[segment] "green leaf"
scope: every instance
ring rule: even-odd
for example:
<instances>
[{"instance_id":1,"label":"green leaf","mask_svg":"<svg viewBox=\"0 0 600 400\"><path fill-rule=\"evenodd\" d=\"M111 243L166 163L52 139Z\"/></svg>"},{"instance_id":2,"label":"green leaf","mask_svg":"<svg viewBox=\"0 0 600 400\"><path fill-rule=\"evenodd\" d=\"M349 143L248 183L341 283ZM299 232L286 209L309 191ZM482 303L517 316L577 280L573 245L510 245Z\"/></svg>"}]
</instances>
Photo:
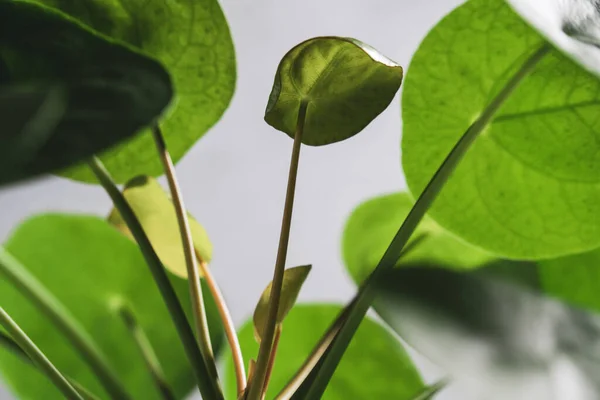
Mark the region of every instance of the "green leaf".
<instances>
[{"instance_id":1,"label":"green leaf","mask_svg":"<svg viewBox=\"0 0 600 400\"><path fill-rule=\"evenodd\" d=\"M3 119L3 128L0 134L1 147L11 152L10 171L2 171L0 183L10 182L54 171L82 161L94 154L109 148L126 139L130 138L142 128L151 124L169 105L173 92L170 76L157 61L88 29L63 14L29 2L0 0L0 57L4 66L2 74L8 76L11 86L3 85L0 105L2 114L15 113ZM49 115L38 121L28 121L28 117L34 118L34 112L43 112ZM57 90L63 91L60 96L44 97Z\"/></svg>"},{"instance_id":2,"label":"green leaf","mask_svg":"<svg viewBox=\"0 0 600 400\"><path fill-rule=\"evenodd\" d=\"M124 302L130 305L155 350L170 384L179 400L185 398L195 386L194 376L162 299L137 247L103 220L95 217L48 214L35 217L27 221L16 230L6 244L6 248L70 310L97 343L134 399L160 399L135 345L113 306ZM98 395L105 393L90 371L63 336L54 330L52 323L34 307L6 279L0 279L0 302L63 373ZM48 383L39 377L39 373L10 353L0 350L0 374L12 390L21 398L56 400L64 398ZM213 342L219 349L222 342L222 332L217 311L212 299L207 296L210 325L213 329ZM187 282L172 276L172 282L186 310L190 316L190 301L187 295Z\"/></svg>"},{"instance_id":3,"label":"green leaf","mask_svg":"<svg viewBox=\"0 0 600 400\"><path fill-rule=\"evenodd\" d=\"M387 108L398 90L402 81L403 71L401 67L369 46L355 39L339 37L316 37L303 42L291 49L283 58L279 64L265 114L265 122L294 138L300 103L308 102L307 116L302 137L302 143L315 146L330 144L350 138L361 131L374 119Z\"/></svg>"},{"instance_id":4,"label":"green leaf","mask_svg":"<svg viewBox=\"0 0 600 400\"><path fill-rule=\"evenodd\" d=\"M128 181L123 190L123 195L133 210L162 262L169 271L181 277L187 278L187 271L180 231L173 203L169 195L154 178L146 176L138 176ZM212 244L205 229L188 213L190 227L196 253L204 262L210 262L212 257ZM134 240L125 222L117 209L113 207L107 219L110 223L131 239Z\"/></svg>"},{"instance_id":5,"label":"green leaf","mask_svg":"<svg viewBox=\"0 0 600 400\"><path fill-rule=\"evenodd\" d=\"M412 399L424 386L418 372L399 341L383 327L367 317L363 322L343 359L322 399L327 400L370 399L384 399L405 400ZM301 365L328 326L335 318L342 308L334 305L302 304L293 308L287 318L278 347L278 351L266 398L271 399L281 390ZM246 360L256 356L259 347L253 337L253 321L248 321L239 331L240 344ZM235 378L230 353L223 353L225 364L225 389L226 399L235 400L236 396Z\"/></svg>"},{"instance_id":6,"label":"green leaf","mask_svg":"<svg viewBox=\"0 0 600 400\"><path fill-rule=\"evenodd\" d=\"M414 348L453 374L454 378L476 388L489 400L514 399L544 400L551 399L570 399L591 400L600 397L600 360L599 356L600 316L577 309L505 280L486 275L484 269L473 272L455 271L420 264L417 268L407 267L386 272L377 283L379 298L373 305L379 315Z\"/></svg>"},{"instance_id":7,"label":"green leaf","mask_svg":"<svg viewBox=\"0 0 600 400\"><path fill-rule=\"evenodd\" d=\"M172 112L160 124L173 161L178 162L185 154L221 117L232 99L236 79L234 47L226 20L217 0L196 0L192 1L166 0L157 1L135 0L120 1L114 0L36 0L49 6L57 8L77 18L97 30L111 37L127 42L163 62L172 75L178 96L177 102ZM163 170L150 134L147 132L104 154L100 158L116 181L121 184L133 176L142 175L159 176ZM95 183L95 179L85 166L64 172L65 177Z\"/></svg>"},{"instance_id":8,"label":"green leaf","mask_svg":"<svg viewBox=\"0 0 600 400\"><path fill-rule=\"evenodd\" d=\"M276 323L281 324L296 302L301 289L313 265L306 265L287 269L284 272L279 306L277 314ZM255 338L259 342L261 341L269 311L269 302L271 294L272 282L270 282L263 292L255 309L253 318Z\"/></svg>"},{"instance_id":9,"label":"green leaf","mask_svg":"<svg viewBox=\"0 0 600 400\"><path fill-rule=\"evenodd\" d=\"M600 196L600 181L598 176L600 143L596 141L600 126L596 117L600 111L600 81L556 50L552 50L521 83L497 114L462 162L430 211L430 216L443 227L474 245L509 258L529 259L548 258L584 251L600 246L600 203L594 200ZM403 166L409 188L415 195L421 192L446 155L492 97L543 39L523 22L502 0L471 0L458 8L441 21L427 36L416 53L408 71L402 99L403 137L402 142Z\"/></svg>"},{"instance_id":10,"label":"green leaf","mask_svg":"<svg viewBox=\"0 0 600 400\"><path fill-rule=\"evenodd\" d=\"M342 240L343 254L344 261L348 271L355 283L360 284L371 272L381 259L385 251L414 204L414 200L406 193L395 193L374 198L362 203L355 209L347 220ZM425 235L421 243L416 244L415 248L409 252L398 261L397 265L418 261L428 261L445 265L451 268L472 268L480 266L491 260L493 256L470 245L450 235L441 228L430 218L426 216L422 219L407 246L418 237Z\"/></svg>"}]
</instances>

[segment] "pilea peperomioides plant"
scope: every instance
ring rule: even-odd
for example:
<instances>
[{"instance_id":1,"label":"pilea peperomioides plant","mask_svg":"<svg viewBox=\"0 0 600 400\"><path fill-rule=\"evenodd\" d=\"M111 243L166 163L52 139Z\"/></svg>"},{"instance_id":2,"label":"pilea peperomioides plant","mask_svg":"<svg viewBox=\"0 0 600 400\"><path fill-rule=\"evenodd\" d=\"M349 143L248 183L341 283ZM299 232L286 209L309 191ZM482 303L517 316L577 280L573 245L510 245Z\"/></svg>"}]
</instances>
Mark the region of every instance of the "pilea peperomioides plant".
<instances>
[{"instance_id":1,"label":"pilea peperomioides plant","mask_svg":"<svg viewBox=\"0 0 600 400\"><path fill-rule=\"evenodd\" d=\"M0 184L8 184L50 173L102 185L115 206L104 217L46 214L26 220L0 249L0 373L17 396L29 399L183 399L197 386L204 400L431 399L453 380L476 386L490 399L562 399L593 400L600 398L600 296L600 221L598 167L600 40L589 19L600 20L591 2L556 3L561 26L526 0L469 0L436 25L418 48L407 74L403 95L403 164L410 193L393 193L364 203L350 216L343 238L343 258L359 289L348 305L294 304L313 265L285 268L301 147L330 145L357 135L389 106L403 82L403 68L366 44L351 38L328 36L310 38L291 49L280 62L265 112L265 122L294 139L274 277L259 297L252 319L237 332L210 266L213 249L206 230L186 210L173 164L218 120L230 101L236 79L233 46L224 16L215 0L106 2L99 0L0 0ZM393 331L446 370L449 376L428 386ZM544 34L543 38L511 9L511 5ZM168 192L154 178L163 172L167 178ZM371 307L384 323L366 317ZM217 360L225 362L225 374L220 376Z\"/></svg>"}]
</instances>

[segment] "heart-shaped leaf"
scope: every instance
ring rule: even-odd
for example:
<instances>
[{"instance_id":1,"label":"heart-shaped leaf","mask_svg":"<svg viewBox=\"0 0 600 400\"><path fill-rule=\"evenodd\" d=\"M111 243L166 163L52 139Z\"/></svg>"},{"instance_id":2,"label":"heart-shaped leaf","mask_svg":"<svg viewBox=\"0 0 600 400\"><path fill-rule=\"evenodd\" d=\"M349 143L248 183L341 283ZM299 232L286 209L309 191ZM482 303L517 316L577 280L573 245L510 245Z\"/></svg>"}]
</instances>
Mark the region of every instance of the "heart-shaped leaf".
<instances>
[{"instance_id":1,"label":"heart-shaped leaf","mask_svg":"<svg viewBox=\"0 0 600 400\"><path fill-rule=\"evenodd\" d=\"M166 307L137 246L114 229L105 221L97 217L49 214L35 217L27 221L16 230L6 244L6 248L67 308L87 331L107 357L115 373L125 384L126 388L134 399L160 400L161 396L157 391L136 346L114 307L114 303L125 303L130 306L153 346L169 383L178 400L186 398L195 386L195 379ZM63 373L101 397L106 398L100 385L69 342L55 329L51 321L36 308L6 279L0 278L0 304L11 314L34 341ZM64 399L62 395L33 368L0 348L0 375L19 398L54 400ZM210 296L205 296L213 343L219 350L223 339L220 321L214 302ZM189 317L191 308L185 281L171 275L171 280Z\"/></svg>"},{"instance_id":2,"label":"heart-shaped leaf","mask_svg":"<svg viewBox=\"0 0 600 400\"><path fill-rule=\"evenodd\" d=\"M600 203L594 200L600 197L599 167L600 141L596 141L600 128L597 116L600 112L600 81L554 48L519 85L469 151L428 213L440 225L469 242L500 256L519 259L539 259L586 251L600 246ZM460 137L525 60L545 40L531 28L502 0L471 0L450 13L427 36L414 56L406 78L402 101L403 134L402 159L408 185L413 195L419 194Z\"/></svg>"},{"instance_id":3,"label":"heart-shaped leaf","mask_svg":"<svg viewBox=\"0 0 600 400\"><path fill-rule=\"evenodd\" d=\"M384 274L377 283L379 297L374 306L379 315L412 346L445 368L458 378L480 389L487 399L558 400L567 399L590 400L600 398L600 316L580 310L526 289L524 285L516 285L480 270L471 273L453 271L425 265L396 269Z\"/></svg>"},{"instance_id":4,"label":"heart-shaped leaf","mask_svg":"<svg viewBox=\"0 0 600 400\"><path fill-rule=\"evenodd\" d=\"M299 109L302 103L309 103L302 137L302 143L315 146L324 145L344 140L358 133L387 108L401 85L403 72L401 67L369 46L355 39L336 37L316 37L301 43L289 51L282 59L277 70L272 91L270 95L265 115L265 122L294 138Z\"/></svg>"},{"instance_id":5,"label":"heart-shaped leaf","mask_svg":"<svg viewBox=\"0 0 600 400\"><path fill-rule=\"evenodd\" d=\"M324 395L322 400L381 399L408 400L414 398L424 387L418 372L400 342L385 328L367 317L361 325ZM336 305L310 304L295 305L288 315L282 333L266 399L273 399L302 364L324 332L342 309ZM246 360L256 357L258 346L253 336L254 325L252 319L242 326L238 334L242 350ZM231 400L237 399L234 371L229 350L222 355L225 362L225 391L226 399Z\"/></svg>"},{"instance_id":6,"label":"heart-shaped leaf","mask_svg":"<svg viewBox=\"0 0 600 400\"><path fill-rule=\"evenodd\" d=\"M34 88L25 91L3 86L5 101L20 95L13 105L0 104L3 114L24 106L25 97L35 101L36 92L52 91L55 86L60 86L64 93L62 101L50 98L54 105L45 103L48 107L61 107L60 113L56 113L50 121L26 121L27 111L21 110L2 123L7 125L0 135L2 148L12 152L13 164L8 172L3 171L0 183L10 182L57 170L79 162L128 138L155 121L169 104L173 93L170 76L158 62L126 46L113 41L83 26L64 14L30 2L0 0L0 57L10 81L24 83L35 82ZM28 130L40 123L49 123L42 136L20 128L27 122ZM49 85L43 82L57 82Z\"/></svg>"},{"instance_id":7,"label":"heart-shaped leaf","mask_svg":"<svg viewBox=\"0 0 600 400\"><path fill-rule=\"evenodd\" d=\"M343 236L343 257L348 273L358 285L370 274L379 261L414 204L413 200L408 193L396 193L373 198L363 203L356 208L347 220ZM466 243L448 234L430 218L426 216L420 223L412 238L424 237L420 243L399 260L399 265L418 261L427 261L437 263L453 268L472 268L480 266L493 259L493 256Z\"/></svg>"},{"instance_id":8,"label":"heart-shaped leaf","mask_svg":"<svg viewBox=\"0 0 600 400\"><path fill-rule=\"evenodd\" d=\"M139 176L128 181L123 190L123 195L133 210L159 257L161 261L169 271L181 277L187 278L187 271L180 231L173 202L168 194L154 178L146 176ZM210 262L212 255L212 245L204 228L188 213L189 223L195 250L197 255L202 261ZM132 240L134 240L125 222L117 209L113 208L108 217L108 221Z\"/></svg>"},{"instance_id":9,"label":"heart-shaped leaf","mask_svg":"<svg viewBox=\"0 0 600 400\"><path fill-rule=\"evenodd\" d=\"M276 322L281 324L295 304L300 291L312 267L311 265L290 268L285 270L284 274L282 287ZM263 292L255 309L253 317L255 339L260 342L263 336L263 332L268 316L270 295L271 295L272 282L271 281Z\"/></svg>"},{"instance_id":10,"label":"heart-shaped leaf","mask_svg":"<svg viewBox=\"0 0 600 400\"><path fill-rule=\"evenodd\" d=\"M126 42L163 62L172 75L179 99L173 110L160 124L172 159L176 162L221 118L233 95L236 79L234 47L225 17L217 0L169 1L128 0L122 2L101 0L35 0L49 6L57 8L110 37ZM151 134L142 134L101 155L101 160L118 183L123 183L135 175L159 176L163 171ZM85 166L62 172L69 178L95 183L95 179Z\"/></svg>"}]
</instances>

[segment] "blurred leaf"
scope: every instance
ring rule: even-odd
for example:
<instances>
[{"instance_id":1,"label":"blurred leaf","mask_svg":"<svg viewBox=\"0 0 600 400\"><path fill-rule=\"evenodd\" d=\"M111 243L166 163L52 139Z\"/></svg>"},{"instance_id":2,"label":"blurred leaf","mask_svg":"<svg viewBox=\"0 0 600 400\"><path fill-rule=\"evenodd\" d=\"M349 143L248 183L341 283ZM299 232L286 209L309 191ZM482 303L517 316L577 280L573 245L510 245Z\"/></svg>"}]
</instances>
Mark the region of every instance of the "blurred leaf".
<instances>
[{"instance_id":1,"label":"blurred leaf","mask_svg":"<svg viewBox=\"0 0 600 400\"><path fill-rule=\"evenodd\" d=\"M374 198L362 203L355 209L347 220L343 236L343 256L346 267L355 283L360 284L372 271L379 261L414 204L413 200L408 193L395 193ZM426 216L422 220L408 245L416 238L425 235L422 242L400 259L397 265L418 261L428 261L441 264L451 268L472 268L481 266L495 257L466 243L449 234L437 225L433 220Z\"/></svg>"},{"instance_id":2,"label":"blurred leaf","mask_svg":"<svg viewBox=\"0 0 600 400\"><path fill-rule=\"evenodd\" d=\"M399 341L385 328L367 317L361 325L322 399L327 400L371 399L383 399L406 400L411 399L425 387L418 372ZM279 345L272 376L266 398L271 399L281 390L302 364L321 336L343 308L335 305L302 304L293 308L287 317ZM240 344L246 360L256 356L259 347L253 337L253 321L248 321L239 331ZM223 356L225 363L225 395L228 400L236 399L235 377L229 350Z\"/></svg>"},{"instance_id":3,"label":"blurred leaf","mask_svg":"<svg viewBox=\"0 0 600 400\"><path fill-rule=\"evenodd\" d=\"M600 142L597 137L600 130L600 80L553 48L516 89L458 167L428 214L443 227L470 243L503 257L519 259L543 259L587 251L600 246L600 203L594 200L599 197ZM407 74L402 101L403 136L402 141L402 160L407 183L414 196L420 193L455 143L525 60L544 40L514 13L504 0L471 0L453 11L430 32L417 50Z\"/></svg>"},{"instance_id":4,"label":"blurred leaf","mask_svg":"<svg viewBox=\"0 0 600 400\"><path fill-rule=\"evenodd\" d=\"M124 302L130 305L156 351L166 376L178 399L186 398L195 386L195 379L165 305L137 247L102 220L96 217L47 214L29 219L16 230L6 244L6 248L65 305L91 335L108 359L134 399L160 400L159 396L135 345L115 310L113 305ZM60 370L96 394L103 395L103 389L66 339L55 331L50 321L33 306L5 279L0 279L0 302ZM15 394L24 399L58 400L64 398L48 383L39 377L39 373L10 353L0 350L0 374ZM211 297L206 295L209 320L213 335L213 342L218 350L222 343L222 331L217 310ZM172 276L172 282L188 315L191 315L186 281Z\"/></svg>"},{"instance_id":5,"label":"blurred leaf","mask_svg":"<svg viewBox=\"0 0 600 400\"><path fill-rule=\"evenodd\" d=\"M173 111L160 124L173 161L178 162L185 154L221 117L232 99L236 79L234 47L227 22L217 0L196 0L192 1L170 0L153 1L141 0L118 1L114 0L36 0L49 6L55 7L109 36L126 42L163 62L172 75L178 98ZM142 175L159 176L163 171L150 133L141 135L104 154L100 158L116 181L121 184L133 176ZM95 177L85 168L76 168L63 172L65 176L75 179L95 183Z\"/></svg>"},{"instance_id":6,"label":"blurred leaf","mask_svg":"<svg viewBox=\"0 0 600 400\"><path fill-rule=\"evenodd\" d=\"M187 278L187 271L180 231L173 203L169 195L153 177L139 176L128 181L123 190L123 195L133 210L162 262L169 271L183 278ZM194 248L203 261L210 262L212 255L212 245L204 228L188 213L190 227L194 244ZM108 221L132 240L134 239L117 209L113 208L108 217Z\"/></svg>"},{"instance_id":7,"label":"blurred leaf","mask_svg":"<svg viewBox=\"0 0 600 400\"><path fill-rule=\"evenodd\" d=\"M125 46L111 40L85 27L63 14L29 2L0 0L0 55L5 75L16 85L2 86L0 92L3 121L7 126L0 134L1 147L11 152L10 171L2 171L0 183L10 182L57 170L79 162L130 137L156 120L170 103L173 91L169 74L158 62ZM36 110L46 113L42 120L27 121ZM54 97L45 97L43 93L55 93ZM58 98L55 90L65 91ZM8 113L13 114L9 121L5 119Z\"/></svg>"},{"instance_id":8,"label":"blurred leaf","mask_svg":"<svg viewBox=\"0 0 600 400\"><path fill-rule=\"evenodd\" d=\"M355 39L339 37L316 37L303 42L291 49L282 59L277 70L272 91L270 95L265 115L265 122L294 138L300 103L308 102L307 115L302 138L302 143L315 146L324 145L344 140L360 132L387 107L394 97L401 84L403 72L401 67L369 46Z\"/></svg>"},{"instance_id":9,"label":"blurred leaf","mask_svg":"<svg viewBox=\"0 0 600 400\"><path fill-rule=\"evenodd\" d=\"M471 272L458 272L421 264L418 268L403 267L384 274L377 287L379 297L374 306L379 315L412 346L460 379L477 388L490 400L510 399L521 400L577 399L582 400L599 399L600 392L600 317L561 303L503 279L493 278L482 270Z\"/></svg>"},{"instance_id":10,"label":"blurred leaf","mask_svg":"<svg viewBox=\"0 0 600 400\"><path fill-rule=\"evenodd\" d=\"M307 265L286 269L284 273L281 295L276 321L280 325L296 302L300 291L312 267L311 265ZM269 301L271 293L272 283L271 281L263 292L255 309L253 317L255 339L259 342L261 341L269 310Z\"/></svg>"}]
</instances>

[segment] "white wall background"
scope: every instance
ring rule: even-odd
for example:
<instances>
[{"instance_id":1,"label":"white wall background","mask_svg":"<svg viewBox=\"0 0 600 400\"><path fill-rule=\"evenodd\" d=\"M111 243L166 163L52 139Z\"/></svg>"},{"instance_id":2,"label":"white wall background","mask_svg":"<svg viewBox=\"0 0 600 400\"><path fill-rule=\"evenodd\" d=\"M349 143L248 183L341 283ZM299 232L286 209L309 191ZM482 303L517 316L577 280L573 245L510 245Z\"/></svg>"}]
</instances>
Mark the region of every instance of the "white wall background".
<instances>
[{"instance_id":1,"label":"white wall background","mask_svg":"<svg viewBox=\"0 0 600 400\"><path fill-rule=\"evenodd\" d=\"M406 67L417 46L429 29L462 0L222 0L236 45L238 68L237 90L233 102L221 121L188 154L177 166L188 208L206 226L215 247L213 270L227 298L236 324L240 325L251 313L257 297L271 277L275 258L292 140L263 122L263 113L279 60L294 45L308 38L323 35L351 36L366 42ZM344 302L353 294L354 288L344 271L340 254L340 237L345 220L354 207L369 197L402 189L405 185L400 165L400 107L397 98L389 108L361 134L342 143L321 148L304 147L302 152L288 266L313 263L312 274L300 296L300 300ZM52 177L0 190L0 242L23 219L33 214L50 211L82 212L105 215L110 207L109 200L100 188ZM464 391L450 390L440 400L465 399ZM11 399L9 395L0 388L0 400ZM432 372L425 377L432 380Z\"/></svg>"}]
</instances>

